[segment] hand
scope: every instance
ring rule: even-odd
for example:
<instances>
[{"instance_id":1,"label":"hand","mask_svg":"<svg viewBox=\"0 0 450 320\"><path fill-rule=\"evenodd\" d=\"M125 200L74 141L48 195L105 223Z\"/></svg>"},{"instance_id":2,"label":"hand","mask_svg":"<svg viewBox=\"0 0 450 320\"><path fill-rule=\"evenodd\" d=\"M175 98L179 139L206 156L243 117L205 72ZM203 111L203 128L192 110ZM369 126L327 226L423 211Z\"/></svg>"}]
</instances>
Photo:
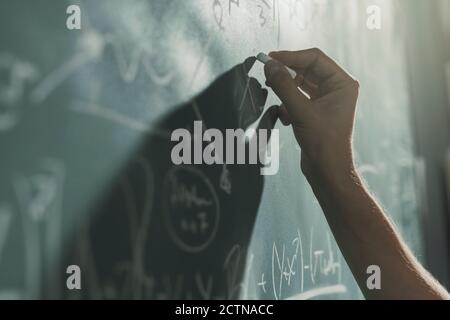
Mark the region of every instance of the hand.
<instances>
[{"instance_id":1,"label":"hand","mask_svg":"<svg viewBox=\"0 0 450 320\"><path fill-rule=\"evenodd\" d=\"M330 58L318 49L309 49L295 52L281 51L268 54L274 59L265 65L265 72L267 80L266 84L271 87L283 103L279 108L278 115L283 125L291 125L296 138L302 150L301 161L301 169L310 182L314 177L338 179L343 174L354 174L354 169L352 151L352 135L359 88L358 82L349 75ZM287 66L296 71L297 75L296 80L291 77L283 65Z\"/></svg>"},{"instance_id":2,"label":"hand","mask_svg":"<svg viewBox=\"0 0 450 320\"><path fill-rule=\"evenodd\" d=\"M295 136L302 150L301 166L318 200L343 255L366 298L375 299L449 299L449 294L419 263L390 222L386 214L364 187L354 168L352 153L352 135L359 88L358 83L331 59L316 48L297 52L275 52L269 55L278 61L272 61L266 64L265 71L268 85L274 90L283 103L278 109L278 116L285 125L292 125ZM369 290L366 284L367 278L366 268L374 263L380 267L383 273L383 281L382 290ZM293 80L283 65L289 66L297 72L297 78Z\"/></svg>"}]
</instances>

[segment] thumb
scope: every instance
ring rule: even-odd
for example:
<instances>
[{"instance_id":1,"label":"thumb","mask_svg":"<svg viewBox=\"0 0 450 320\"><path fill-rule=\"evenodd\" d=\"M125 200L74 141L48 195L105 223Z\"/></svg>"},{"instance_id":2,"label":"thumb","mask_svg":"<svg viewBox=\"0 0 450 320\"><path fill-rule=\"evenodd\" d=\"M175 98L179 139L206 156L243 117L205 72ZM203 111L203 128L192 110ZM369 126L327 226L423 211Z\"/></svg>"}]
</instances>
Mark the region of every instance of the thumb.
<instances>
[{"instance_id":1,"label":"thumb","mask_svg":"<svg viewBox=\"0 0 450 320\"><path fill-rule=\"evenodd\" d=\"M277 96L278 96L285 106L289 114L295 122L303 121L301 119L307 117L310 111L309 108L311 103L309 99L298 89L297 85L283 64L275 60L270 60L265 66L265 75L267 80L266 84L271 87Z\"/></svg>"}]
</instances>

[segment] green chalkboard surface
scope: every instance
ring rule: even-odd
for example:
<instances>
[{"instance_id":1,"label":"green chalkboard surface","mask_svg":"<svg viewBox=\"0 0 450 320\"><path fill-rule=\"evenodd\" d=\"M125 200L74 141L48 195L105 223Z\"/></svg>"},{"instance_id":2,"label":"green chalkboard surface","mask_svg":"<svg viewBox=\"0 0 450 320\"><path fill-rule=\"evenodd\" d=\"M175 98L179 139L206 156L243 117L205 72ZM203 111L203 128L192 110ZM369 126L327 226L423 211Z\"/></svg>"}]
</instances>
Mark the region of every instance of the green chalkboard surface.
<instances>
[{"instance_id":1,"label":"green chalkboard surface","mask_svg":"<svg viewBox=\"0 0 450 320\"><path fill-rule=\"evenodd\" d=\"M383 29L371 32L366 27L368 1L354 0L189 0L132 0L36 1L17 0L0 3L0 298L60 298L211 299L215 298L296 299L357 299L362 297L299 166L299 149L289 128L274 124L280 131L280 166L277 175L261 176L259 164L237 165L174 165L171 161L171 132L179 127L192 131L194 121L202 121L205 128L245 128L263 115L260 126L270 129L274 126L272 114L263 112L279 102L272 92L265 88L262 65L251 58L258 53L278 49L300 49L319 46L353 74L362 84L355 136L355 144L358 166L370 189L381 201L405 238L420 258L422 254L410 119L409 100L399 4L386 0L369 1L383 8ZM71 265L80 266L83 290L68 290L66 286L66 268ZM68 30L66 8L72 4L80 5L82 30Z\"/></svg>"}]
</instances>

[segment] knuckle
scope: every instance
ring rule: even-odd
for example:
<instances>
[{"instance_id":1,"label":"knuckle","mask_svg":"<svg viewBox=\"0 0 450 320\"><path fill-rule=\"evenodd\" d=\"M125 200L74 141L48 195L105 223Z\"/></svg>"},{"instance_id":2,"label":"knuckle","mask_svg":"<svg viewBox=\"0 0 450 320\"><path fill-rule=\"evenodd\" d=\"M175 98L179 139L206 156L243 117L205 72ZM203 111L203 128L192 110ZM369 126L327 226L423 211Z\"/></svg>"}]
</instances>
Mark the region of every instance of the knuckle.
<instances>
[{"instance_id":1,"label":"knuckle","mask_svg":"<svg viewBox=\"0 0 450 320\"><path fill-rule=\"evenodd\" d=\"M358 80L351 78L348 83L349 88L358 93L360 89L360 82Z\"/></svg>"},{"instance_id":2,"label":"knuckle","mask_svg":"<svg viewBox=\"0 0 450 320\"><path fill-rule=\"evenodd\" d=\"M320 49L316 47L312 48L311 50L315 55L319 56L324 55L323 51Z\"/></svg>"},{"instance_id":3,"label":"knuckle","mask_svg":"<svg viewBox=\"0 0 450 320\"><path fill-rule=\"evenodd\" d=\"M281 70L272 75L270 81L273 84L282 85L286 83L287 80L288 82L288 78L286 74L286 73Z\"/></svg>"}]
</instances>

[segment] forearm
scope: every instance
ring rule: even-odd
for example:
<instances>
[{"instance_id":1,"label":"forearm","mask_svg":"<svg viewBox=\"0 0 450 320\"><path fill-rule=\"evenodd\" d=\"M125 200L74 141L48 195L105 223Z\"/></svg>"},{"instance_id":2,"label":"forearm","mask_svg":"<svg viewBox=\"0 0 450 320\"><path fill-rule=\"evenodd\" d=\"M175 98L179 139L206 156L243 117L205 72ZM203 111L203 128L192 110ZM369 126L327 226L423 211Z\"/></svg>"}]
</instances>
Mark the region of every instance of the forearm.
<instances>
[{"instance_id":1,"label":"forearm","mask_svg":"<svg viewBox=\"0 0 450 320\"><path fill-rule=\"evenodd\" d=\"M449 298L448 294L419 263L403 242L395 228L381 208L365 188L359 176L350 165L350 169L336 170L330 170L330 175L323 170L321 175L310 175L308 179L319 202L342 252L366 298L375 299L430 299ZM368 276L366 270L369 265L376 265L380 267L381 273L381 290L368 290L366 283ZM339 171L339 175L334 174Z\"/></svg>"},{"instance_id":2,"label":"forearm","mask_svg":"<svg viewBox=\"0 0 450 320\"><path fill-rule=\"evenodd\" d=\"M409 250L381 208L365 189L354 168L351 144L360 84L333 60L318 49L308 49L294 52L284 51L271 53L272 60L265 65L266 82L283 102L278 111L279 118L284 125L290 125L302 151L301 167L311 186L325 214L337 242L361 289L367 298L380 299L426 299L449 298L448 294L420 264ZM369 290L366 284L368 276L367 268L372 265L379 266L381 273L381 289ZM297 73L297 77L293 79L284 66L292 67Z\"/></svg>"}]
</instances>

